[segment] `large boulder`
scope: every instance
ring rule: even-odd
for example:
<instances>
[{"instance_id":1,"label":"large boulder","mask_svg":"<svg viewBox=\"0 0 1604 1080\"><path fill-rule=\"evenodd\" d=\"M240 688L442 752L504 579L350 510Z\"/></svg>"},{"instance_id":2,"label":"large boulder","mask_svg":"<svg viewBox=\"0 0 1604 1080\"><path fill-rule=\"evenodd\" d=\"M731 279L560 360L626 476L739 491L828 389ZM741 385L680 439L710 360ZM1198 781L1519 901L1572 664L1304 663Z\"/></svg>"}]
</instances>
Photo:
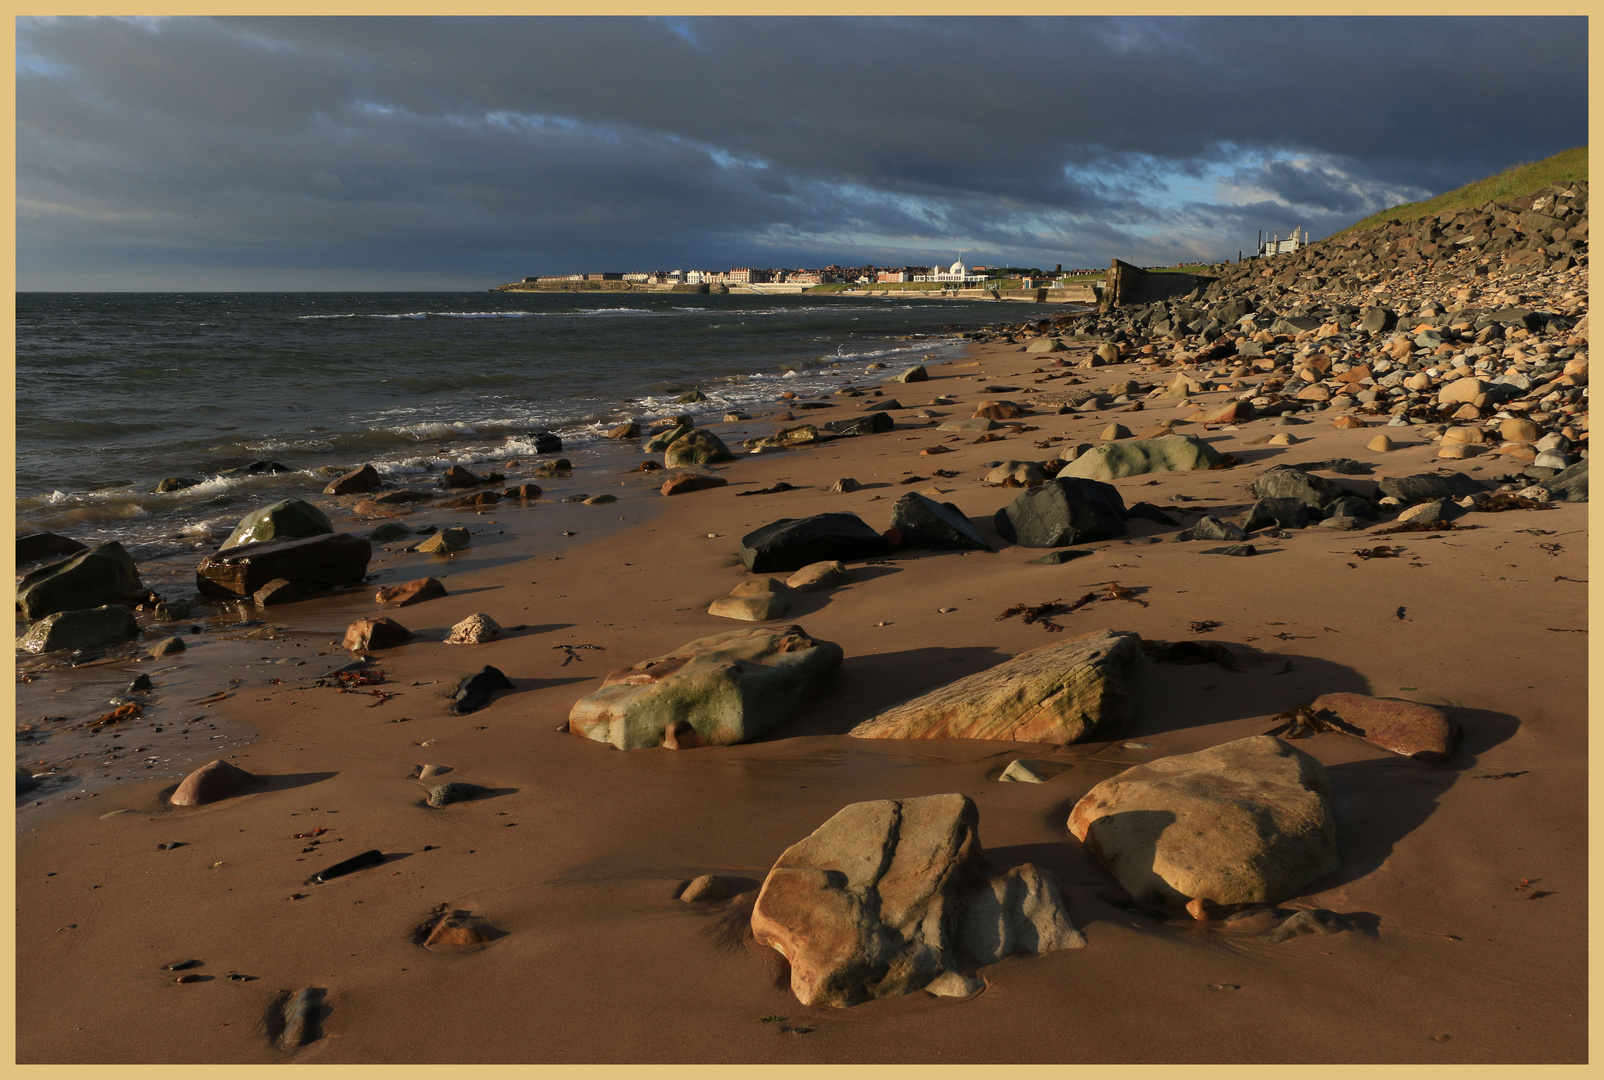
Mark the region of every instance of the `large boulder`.
<instances>
[{"instance_id":1,"label":"large boulder","mask_svg":"<svg viewBox=\"0 0 1604 1080\"><path fill-rule=\"evenodd\" d=\"M755 940L780 952L789 961L791 990L803 1005L845 1006L922 990L945 996L967 996L983 989L984 983L966 970L970 965L996 963L1019 950L1034 953L1083 948L1086 942L1067 916L1056 881L1050 873L1028 862L1002 872L985 865L978 833L978 812L972 800L958 793L850 804L781 855L766 878L754 906L751 924Z\"/></svg>"},{"instance_id":2,"label":"large boulder","mask_svg":"<svg viewBox=\"0 0 1604 1080\"><path fill-rule=\"evenodd\" d=\"M990 545L983 539L960 509L951 503L940 503L920 494L909 492L900 497L892 509L890 528L900 533L900 543L902 547L938 550L990 550Z\"/></svg>"},{"instance_id":3,"label":"large boulder","mask_svg":"<svg viewBox=\"0 0 1604 1080\"><path fill-rule=\"evenodd\" d=\"M1108 483L1084 478L1058 478L1022 492L1009 506L998 510L994 520L998 533L1005 539L1025 547L1049 548L1114 538L1126 534L1124 503L1118 490Z\"/></svg>"},{"instance_id":4,"label":"large boulder","mask_svg":"<svg viewBox=\"0 0 1604 1080\"><path fill-rule=\"evenodd\" d=\"M360 581L365 575L372 552L371 541L345 533L332 533L296 539L244 545L206 556L196 568L196 585L204 594L246 599L275 578L282 578L304 593Z\"/></svg>"},{"instance_id":5,"label":"large boulder","mask_svg":"<svg viewBox=\"0 0 1604 1080\"><path fill-rule=\"evenodd\" d=\"M1030 650L991 668L957 680L891 708L857 725L848 734L860 738L972 738L1060 744L1075 742L1124 719L1128 706L1128 683L1144 663L1138 633L1104 630L1086 636Z\"/></svg>"},{"instance_id":6,"label":"large boulder","mask_svg":"<svg viewBox=\"0 0 1604 1080\"><path fill-rule=\"evenodd\" d=\"M1189 471L1210 469L1221 461L1222 455L1207 443L1193 436L1172 434L1149 439L1128 440L1097 446L1076 458L1057 473L1058 477L1079 477L1104 481L1159 471Z\"/></svg>"},{"instance_id":7,"label":"large boulder","mask_svg":"<svg viewBox=\"0 0 1604 1080\"><path fill-rule=\"evenodd\" d=\"M1335 482L1290 466L1272 466L1254 480L1251 491L1257 499L1291 499L1311 508L1321 508L1336 499L1353 494L1350 490Z\"/></svg>"},{"instance_id":8,"label":"large boulder","mask_svg":"<svg viewBox=\"0 0 1604 1080\"><path fill-rule=\"evenodd\" d=\"M1231 742L1194 753L1163 758L1129 769L1093 787L1073 808L1068 830L1105 864L1137 901L1177 904L1200 898L1219 904L1282 902L1313 880L1337 868L1334 791L1324 768L1316 759L1273 736L1261 735Z\"/></svg>"},{"instance_id":9,"label":"large boulder","mask_svg":"<svg viewBox=\"0 0 1604 1080\"><path fill-rule=\"evenodd\" d=\"M95 648L138 638L139 631L133 611L126 606L108 605L85 610L75 610L53 613L35 622L17 642L17 648L32 653L52 652L57 650Z\"/></svg>"},{"instance_id":10,"label":"large boulder","mask_svg":"<svg viewBox=\"0 0 1604 1080\"><path fill-rule=\"evenodd\" d=\"M703 465L734 460L735 456L717 435L705 429L694 429L678 437L666 447L664 465L669 468L691 465Z\"/></svg>"},{"instance_id":11,"label":"large boulder","mask_svg":"<svg viewBox=\"0 0 1604 1080\"><path fill-rule=\"evenodd\" d=\"M82 552L66 560L39 568L23 576L17 583L16 608L24 618L33 620L58 612L83 610L135 599L144 592L138 571L131 557L118 542L109 542Z\"/></svg>"},{"instance_id":12,"label":"large boulder","mask_svg":"<svg viewBox=\"0 0 1604 1080\"><path fill-rule=\"evenodd\" d=\"M1384 478L1378 481L1377 490L1380 495L1393 497L1406 504L1412 504L1446 498L1457 499L1486 491L1486 486L1463 473L1449 472L1445 473L1426 473L1394 478Z\"/></svg>"},{"instance_id":13,"label":"large boulder","mask_svg":"<svg viewBox=\"0 0 1604 1080\"><path fill-rule=\"evenodd\" d=\"M753 573L792 572L811 563L830 560L846 562L890 555L892 550L888 541L854 514L843 512L834 512L797 519L781 519L745 535L741 541L740 556L746 568Z\"/></svg>"},{"instance_id":14,"label":"large boulder","mask_svg":"<svg viewBox=\"0 0 1604 1080\"><path fill-rule=\"evenodd\" d=\"M798 625L741 628L699 639L672 652L611 672L597 691L575 703L569 714L569 731L626 750L663 744L666 732L685 724L702 744L727 745L750 740L790 718L843 660L843 651L835 643L813 639ZM676 736L680 746L690 741L683 735Z\"/></svg>"},{"instance_id":15,"label":"large boulder","mask_svg":"<svg viewBox=\"0 0 1604 1080\"><path fill-rule=\"evenodd\" d=\"M329 534L335 531L328 517L316 507L300 499L286 499L245 514L221 545L220 550L252 544Z\"/></svg>"},{"instance_id":16,"label":"large boulder","mask_svg":"<svg viewBox=\"0 0 1604 1080\"><path fill-rule=\"evenodd\" d=\"M15 561L18 566L50 557L70 556L86 550L87 545L62 535L47 531L19 534L16 538Z\"/></svg>"}]
</instances>

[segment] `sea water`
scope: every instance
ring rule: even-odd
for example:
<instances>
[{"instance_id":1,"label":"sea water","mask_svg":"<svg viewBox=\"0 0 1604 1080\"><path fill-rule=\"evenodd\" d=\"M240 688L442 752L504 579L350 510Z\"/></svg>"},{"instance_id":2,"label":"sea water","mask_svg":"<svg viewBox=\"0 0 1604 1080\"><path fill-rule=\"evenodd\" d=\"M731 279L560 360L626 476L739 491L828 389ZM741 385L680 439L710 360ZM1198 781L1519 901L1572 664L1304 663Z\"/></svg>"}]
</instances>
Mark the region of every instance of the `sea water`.
<instances>
[{"instance_id":1,"label":"sea water","mask_svg":"<svg viewBox=\"0 0 1604 1080\"><path fill-rule=\"evenodd\" d=\"M687 411L715 420L726 411L770 406L787 388L803 397L885 377L880 369L951 356L962 344L959 331L1043 309L983 301L793 295L494 293L19 294L17 298L17 525L61 531L87 544L121 540L139 560L210 546L243 512L267 502L322 489L331 470L370 463L389 481L423 480L443 467L534 453L531 433L552 430L577 466L609 444L602 433L626 419L648 420ZM290 471L266 475L225 475L259 460L276 462ZM175 476L202 481L182 490L157 495L157 482ZM676 397L696 388L708 399L692 407L676 404Z\"/></svg>"}]
</instances>

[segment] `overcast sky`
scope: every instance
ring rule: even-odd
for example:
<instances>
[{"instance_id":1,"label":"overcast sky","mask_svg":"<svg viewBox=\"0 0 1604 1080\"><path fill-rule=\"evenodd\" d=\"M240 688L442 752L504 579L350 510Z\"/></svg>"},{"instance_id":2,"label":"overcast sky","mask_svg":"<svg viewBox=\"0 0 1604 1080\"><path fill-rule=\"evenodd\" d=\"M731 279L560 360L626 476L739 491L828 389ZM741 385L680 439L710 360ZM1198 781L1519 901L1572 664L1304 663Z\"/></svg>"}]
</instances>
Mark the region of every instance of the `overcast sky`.
<instances>
[{"instance_id":1,"label":"overcast sky","mask_svg":"<svg viewBox=\"0 0 1604 1080\"><path fill-rule=\"evenodd\" d=\"M17 26L18 287L24 290L479 289L534 273L951 262L1075 267L1233 257L1264 231L1309 227L1319 237L1367 214L1586 142L1586 20L1577 19L531 18L19 19Z\"/></svg>"}]
</instances>

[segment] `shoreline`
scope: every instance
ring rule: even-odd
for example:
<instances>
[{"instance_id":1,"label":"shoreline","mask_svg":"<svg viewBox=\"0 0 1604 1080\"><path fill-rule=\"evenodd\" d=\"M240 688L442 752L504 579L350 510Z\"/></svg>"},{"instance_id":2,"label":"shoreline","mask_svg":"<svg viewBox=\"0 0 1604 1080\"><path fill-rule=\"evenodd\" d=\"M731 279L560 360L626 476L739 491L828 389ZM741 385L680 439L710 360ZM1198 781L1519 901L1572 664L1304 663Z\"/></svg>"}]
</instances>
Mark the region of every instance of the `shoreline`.
<instances>
[{"instance_id":1,"label":"shoreline","mask_svg":"<svg viewBox=\"0 0 1604 1080\"><path fill-rule=\"evenodd\" d=\"M1429 439L1380 455L1365 449L1376 430L1259 420L1207 428L1183 417L1232 397L1226 390L1062 413L1039 407L991 444L935 430L987 400L1041 401L1055 388L1038 371L1059 355L1078 363L1092 345L1038 357L1012 344L971 345L920 383L878 385L901 403L896 430L716 465L730 486L663 499L642 479L576 471L572 490L618 490L620 501L567 514L639 515L619 530L516 553L541 507L483 517L511 535L445 563L414 554L377 560L362 590L267 611L291 632L241 665L228 713L260 734L228 759L270 782L233 799L189 810L163 806L164 779L120 785L18 836L18 873L19 1061L290 1061L254 1027L272 993L309 985L328 989L325 1036L292 1055L297 1062L574 1061L1553 1061L1585 1058L1585 888L1585 635L1551 631L1586 626L1586 505L1474 516L1480 530L1397 536L1409 559L1355 559L1376 538L1309 527L1260 541L1256 558L1208 556L1146 520L1064 566L1035 566L1038 551L1002 544L989 519L1019 492L983 485L987 461L1041 458L1045 442L1092 443L1107 423L1169 420L1241 461L1233 470L1153 474L1115 482L1126 500L1232 517L1252 502L1242 487L1269 464L1349 457L1377 466L1354 486L1446 465L1476 471L1493 459L1439 464ZM1403 696L1452 708L1467 732L1459 759L1427 767L1332 733L1299 742L1339 778L1343 870L1303 891L1299 904L1376 915L1380 930L1259 945L1150 921L1110 903L1114 881L1064 830L1068 809L1090 785L1130 765L1266 731L1277 712L1331 689ZM774 954L741 944L740 915L776 856L848 802L949 792L975 800L985 849L1003 863L1029 858L1057 874L1086 951L1009 959L981 970L989 988L966 1002L912 995L843 1010L800 1006L775 976ZM605 672L741 624L704 611L744 575L730 557L742 534L776 519L845 509L879 530L905 490L957 503L995 550L965 554L902 551L829 593L806 594L787 620L842 646L848 659L823 694L773 733L733 747L623 751L554 730ZM998 616L1009 605L1072 597L1114 581L1135 590L1139 603L1098 602L1064 619L1066 638L1107 626L1178 641L1207 619L1245 670L1152 665L1135 719L1108 737L1063 747L964 740L859 740L844 731L893 703L1051 640L1041 628ZM375 653L393 696L381 702L312 683L350 656L333 643L353 617L389 613L421 639ZM471 955L434 954L412 943L408 930L441 900L483 916L506 935ZM413 765L436 762L497 795L444 810L422 808ZM445 713L445 691L485 663L505 670L515 687L467 717ZM373 588L433 573L449 564L448 597L393 611L374 610ZM1088 387L1168 379L1158 354L1072 375ZM444 628L477 611L522 629L483 646L443 645ZM308 872L375 846L388 865L326 885L301 886ZM725 876L737 895L706 909L674 899L680 883L705 872ZM1021 755L1065 767L1046 784L998 784L992 776ZM873 390L794 416L808 424L858 415ZM189 956L210 981L178 986L159 967ZM1138 992L1168 1018L1155 1028L1121 1003ZM1529 971L1543 971L1545 1015L1531 1013ZM1547 895L1533 904L1510 883L1536 875ZM771 420L707 425L718 432L791 426ZM843 475L867 485L847 495L827 490ZM1473 1001L1458 993L1467 972L1483 981ZM1291 447L1253 441L1275 431L1297 436ZM1307 1022L1326 1012L1349 1018L1343 1029ZM792 491L737 498L785 480Z\"/></svg>"}]
</instances>

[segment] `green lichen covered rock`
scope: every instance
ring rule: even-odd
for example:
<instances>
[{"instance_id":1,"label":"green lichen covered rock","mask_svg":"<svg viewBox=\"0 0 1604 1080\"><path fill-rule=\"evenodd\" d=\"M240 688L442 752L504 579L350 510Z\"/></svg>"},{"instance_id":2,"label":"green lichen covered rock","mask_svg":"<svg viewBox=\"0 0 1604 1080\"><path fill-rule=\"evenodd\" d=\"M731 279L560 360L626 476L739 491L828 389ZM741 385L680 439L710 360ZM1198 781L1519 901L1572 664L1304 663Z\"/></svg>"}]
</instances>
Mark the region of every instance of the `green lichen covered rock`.
<instances>
[{"instance_id":1,"label":"green lichen covered rock","mask_svg":"<svg viewBox=\"0 0 1604 1080\"><path fill-rule=\"evenodd\" d=\"M255 510L243 516L219 549L224 550L248 544L315 536L335 532L334 527L326 515L316 507L300 499L287 499Z\"/></svg>"},{"instance_id":2,"label":"green lichen covered rock","mask_svg":"<svg viewBox=\"0 0 1604 1080\"><path fill-rule=\"evenodd\" d=\"M1075 459L1058 472L1058 477L1078 477L1103 481L1161 471L1187 471L1211 468L1222 460L1220 453L1197 437L1184 435L1167 435L1156 438L1113 442L1093 448Z\"/></svg>"},{"instance_id":3,"label":"green lichen covered rock","mask_svg":"<svg viewBox=\"0 0 1604 1080\"><path fill-rule=\"evenodd\" d=\"M827 675L842 663L843 651L834 643L813 639L798 625L741 628L693 641L672 652L609 673L599 690L575 703L569 715L569 731L624 749L658 746L671 729L683 732L674 741L687 746L689 737L705 745L728 745L753 739L790 718L813 696Z\"/></svg>"}]
</instances>

